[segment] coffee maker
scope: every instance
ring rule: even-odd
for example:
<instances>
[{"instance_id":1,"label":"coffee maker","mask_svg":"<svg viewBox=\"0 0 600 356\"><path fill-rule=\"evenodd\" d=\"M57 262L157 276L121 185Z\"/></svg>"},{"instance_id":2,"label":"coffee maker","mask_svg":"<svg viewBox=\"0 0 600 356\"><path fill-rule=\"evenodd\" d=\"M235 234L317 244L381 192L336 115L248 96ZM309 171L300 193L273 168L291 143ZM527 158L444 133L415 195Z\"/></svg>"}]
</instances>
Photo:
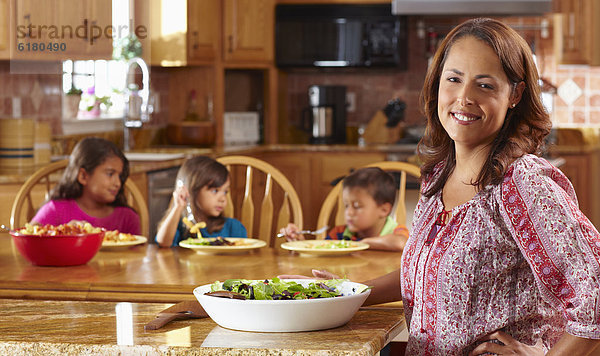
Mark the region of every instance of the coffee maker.
<instances>
[{"instance_id":1,"label":"coffee maker","mask_svg":"<svg viewBox=\"0 0 600 356\"><path fill-rule=\"evenodd\" d=\"M305 130L310 133L310 138L309 142L312 144L342 144L346 143L346 87L338 85L311 85L308 89L309 106L303 112L303 125Z\"/></svg>"}]
</instances>

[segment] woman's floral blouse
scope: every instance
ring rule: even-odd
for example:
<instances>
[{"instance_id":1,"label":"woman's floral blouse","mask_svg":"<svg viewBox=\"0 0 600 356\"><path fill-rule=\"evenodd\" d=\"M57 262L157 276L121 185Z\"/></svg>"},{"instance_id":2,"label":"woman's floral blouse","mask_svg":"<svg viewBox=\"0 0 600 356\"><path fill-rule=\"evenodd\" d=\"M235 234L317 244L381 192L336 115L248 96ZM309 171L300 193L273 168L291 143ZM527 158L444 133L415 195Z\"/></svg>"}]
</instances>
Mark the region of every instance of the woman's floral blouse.
<instances>
[{"instance_id":1,"label":"woman's floral blouse","mask_svg":"<svg viewBox=\"0 0 600 356\"><path fill-rule=\"evenodd\" d=\"M577 198L571 184L561 172L546 161L533 155L525 155L514 162L509 168L501 184L488 186L469 201L453 209L450 218L444 226L434 225L443 209L440 191L430 198L421 197L415 212L410 238L402 257L402 275L401 280L406 317L410 332L407 355L464 355L476 346L479 338L493 331L502 330L522 342L533 345L541 341L547 350L567 331L574 336L600 339L600 237L596 229L578 208ZM441 169L441 164L423 184L423 190L434 180Z\"/></svg>"}]
</instances>

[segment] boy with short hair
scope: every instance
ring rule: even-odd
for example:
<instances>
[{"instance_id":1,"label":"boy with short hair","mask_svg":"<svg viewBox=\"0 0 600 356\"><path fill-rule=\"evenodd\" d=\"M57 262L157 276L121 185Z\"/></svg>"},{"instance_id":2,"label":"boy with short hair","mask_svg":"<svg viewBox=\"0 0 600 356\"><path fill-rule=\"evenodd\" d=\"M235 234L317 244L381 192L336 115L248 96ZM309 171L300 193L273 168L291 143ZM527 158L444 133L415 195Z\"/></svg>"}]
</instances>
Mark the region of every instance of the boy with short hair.
<instances>
[{"instance_id":1,"label":"boy with short hair","mask_svg":"<svg viewBox=\"0 0 600 356\"><path fill-rule=\"evenodd\" d=\"M356 170L344 178L342 188L342 198L345 209L344 215L346 224L334 227L328 234L326 239L340 240L344 239L348 240L365 242L373 249L392 251L402 251L408 238L408 230L404 225L396 223L393 218L389 216L395 201L397 185L392 175L377 167L369 167ZM288 241L297 240L303 240L305 236L297 234L298 228L295 224L289 224L286 228L281 229L281 233L285 235Z\"/></svg>"}]
</instances>

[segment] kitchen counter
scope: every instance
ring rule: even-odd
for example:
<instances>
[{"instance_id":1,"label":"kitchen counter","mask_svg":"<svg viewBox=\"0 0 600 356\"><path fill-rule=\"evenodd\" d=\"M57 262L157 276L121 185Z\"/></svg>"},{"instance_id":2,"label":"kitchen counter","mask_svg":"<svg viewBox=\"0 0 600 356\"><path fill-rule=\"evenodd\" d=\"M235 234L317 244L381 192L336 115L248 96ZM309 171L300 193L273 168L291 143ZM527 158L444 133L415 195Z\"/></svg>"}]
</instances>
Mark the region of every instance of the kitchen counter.
<instances>
[{"instance_id":1,"label":"kitchen counter","mask_svg":"<svg viewBox=\"0 0 600 356\"><path fill-rule=\"evenodd\" d=\"M174 321L155 331L145 331L142 326L171 304L150 303L8 300L0 300L2 307L0 312L0 355L49 355L82 354L199 355L314 355L351 356L374 355L406 328L402 311L397 309L375 308L361 308L347 324L337 328L320 331L287 333L265 333L234 331L220 327L210 319L198 319Z\"/></svg>"},{"instance_id":2,"label":"kitchen counter","mask_svg":"<svg viewBox=\"0 0 600 356\"><path fill-rule=\"evenodd\" d=\"M215 157L235 154L252 156L267 153L304 152L308 153L315 152L344 153L361 153L378 152L390 155L400 154L403 155L413 155L417 146L412 144L394 145L368 145L364 146L350 145L283 145L278 144L274 145L233 146L217 148L199 148L180 146L174 146L158 147L135 150L132 152L141 153L184 153L184 158L171 159L162 161L153 159L151 160L130 160L131 169L130 174L134 174L163 169L181 165L186 158L197 155L205 155ZM9 168L0 168L0 184L7 184L22 183L34 172L41 166L29 166L31 167ZM59 159L67 158L67 156L63 156L54 158Z\"/></svg>"}]
</instances>

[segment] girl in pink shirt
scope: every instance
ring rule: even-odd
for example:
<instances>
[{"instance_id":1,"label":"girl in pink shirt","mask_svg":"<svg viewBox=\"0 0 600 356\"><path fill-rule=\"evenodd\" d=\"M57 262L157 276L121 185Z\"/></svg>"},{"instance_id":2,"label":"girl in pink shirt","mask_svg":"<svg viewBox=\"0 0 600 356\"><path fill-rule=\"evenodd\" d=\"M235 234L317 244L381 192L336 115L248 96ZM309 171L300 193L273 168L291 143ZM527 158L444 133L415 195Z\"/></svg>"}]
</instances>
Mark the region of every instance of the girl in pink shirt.
<instances>
[{"instance_id":1,"label":"girl in pink shirt","mask_svg":"<svg viewBox=\"0 0 600 356\"><path fill-rule=\"evenodd\" d=\"M111 142L100 138L89 137L80 141L75 147L69 159L69 163L64 172L59 182L50 193L49 199L39 210L30 223L43 225L47 224L58 225L74 221L86 221L97 227L102 227L108 230L117 230L124 233L140 234L140 220L136 212L128 206L124 192L124 184L129 174L129 162L119 148Z\"/></svg>"}]
</instances>

